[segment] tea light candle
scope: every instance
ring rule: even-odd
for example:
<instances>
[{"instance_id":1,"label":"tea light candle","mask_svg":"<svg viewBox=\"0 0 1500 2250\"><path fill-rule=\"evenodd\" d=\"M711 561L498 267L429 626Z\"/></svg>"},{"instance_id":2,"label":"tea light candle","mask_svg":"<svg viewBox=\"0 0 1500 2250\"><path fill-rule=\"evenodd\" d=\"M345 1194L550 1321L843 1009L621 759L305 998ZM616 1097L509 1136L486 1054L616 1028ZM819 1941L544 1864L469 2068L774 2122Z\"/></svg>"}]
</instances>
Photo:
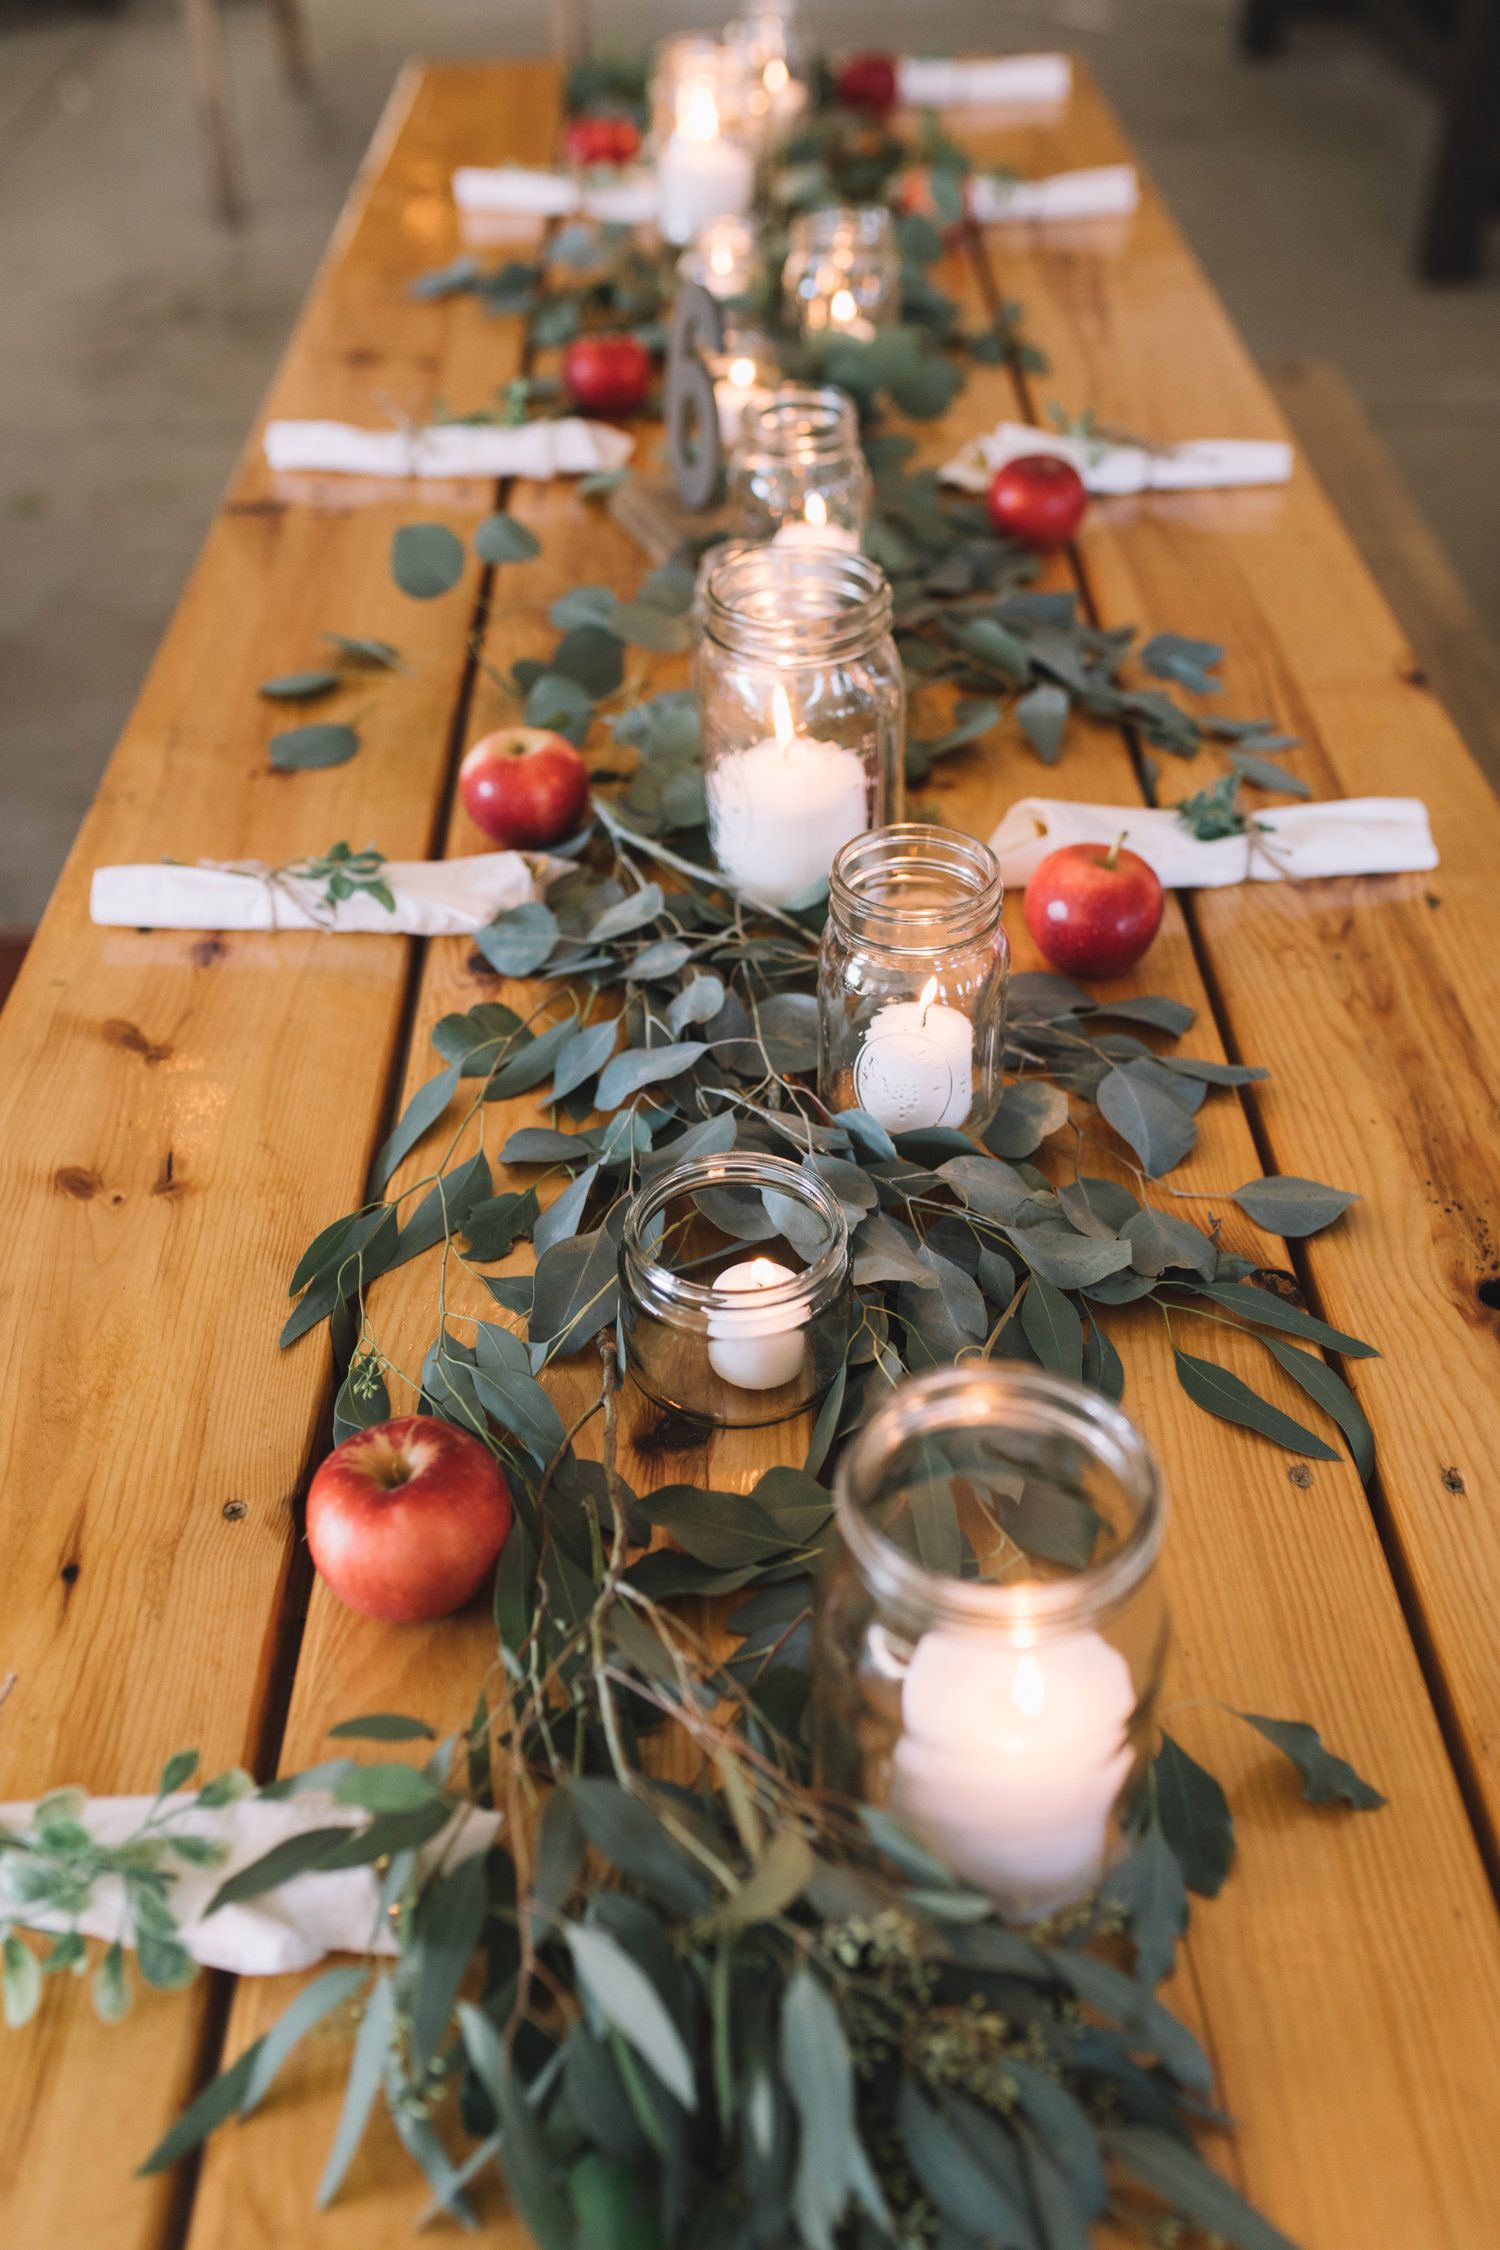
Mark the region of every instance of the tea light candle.
<instances>
[{"instance_id":1,"label":"tea light candle","mask_svg":"<svg viewBox=\"0 0 1500 2250\"><path fill-rule=\"evenodd\" d=\"M827 504L820 492L812 492L807 495L803 517L783 521L773 536L773 545L838 548L853 552L860 549L860 535L854 529L833 524L829 521Z\"/></svg>"},{"instance_id":2,"label":"tea light candle","mask_svg":"<svg viewBox=\"0 0 1500 2250\"><path fill-rule=\"evenodd\" d=\"M937 1002L937 979L930 978L915 1002L890 1003L875 1012L855 1062L854 1081L859 1107L887 1129L901 1131L960 1126L968 1116L973 1100L973 1029L967 1014Z\"/></svg>"},{"instance_id":3,"label":"tea light candle","mask_svg":"<svg viewBox=\"0 0 1500 2250\"><path fill-rule=\"evenodd\" d=\"M808 1317L807 1307L755 1305L754 1294L794 1280L794 1272L773 1259L755 1258L728 1267L715 1278L715 1289L747 1296L747 1306L710 1313L708 1320L708 1358L715 1372L726 1382L746 1391L774 1390L794 1380L802 1370L807 1347L801 1330Z\"/></svg>"},{"instance_id":4,"label":"tea light candle","mask_svg":"<svg viewBox=\"0 0 1500 2250\"><path fill-rule=\"evenodd\" d=\"M977 1631L942 1626L919 1639L902 1690L903 1731L895 1752L891 1806L941 1860L1012 1914L1038 1919L1086 1895L1104 1873L1111 1813L1132 1766L1129 1729L1136 1698L1126 1657L1095 1632L1083 1631L1026 1646Z\"/></svg>"},{"instance_id":5,"label":"tea light candle","mask_svg":"<svg viewBox=\"0 0 1500 2250\"><path fill-rule=\"evenodd\" d=\"M732 357L722 377L715 383L715 400L721 436L725 445L732 446L737 438L744 409L760 381L760 369L754 357Z\"/></svg>"},{"instance_id":6,"label":"tea light candle","mask_svg":"<svg viewBox=\"0 0 1500 2250\"><path fill-rule=\"evenodd\" d=\"M753 158L748 150L721 135L718 107L711 85L690 83L682 88L678 101L676 127L660 156L657 169L661 232L672 243L685 244L709 221L720 216L743 214L750 204L753 186Z\"/></svg>"},{"instance_id":7,"label":"tea light candle","mask_svg":"<svg viewBox=\"0 0 1500 2250\"><path fill-rule=\"evenodd\" d=\"M774 735L710 763L706 775L710 830L719 865L737 886L767 903L781 905L805 895L826 876L840 847L869 826L869 795L865 762L857 752L795 731L786 690L778 684L772 698Z\"/></svg>"},{"instance_id":8,"label":"tea light candle","mask_svg":"<svg viewBox=\"0 0 1500 2250\"><path fill-rule=\"evenodd\" d=\"M687 270L716 298L724 302L747 296L754 286L761 263L754 227L740 216L716 216L698 231L691 251L685 253L679 270Z\"/></svg>"}]
</instances>

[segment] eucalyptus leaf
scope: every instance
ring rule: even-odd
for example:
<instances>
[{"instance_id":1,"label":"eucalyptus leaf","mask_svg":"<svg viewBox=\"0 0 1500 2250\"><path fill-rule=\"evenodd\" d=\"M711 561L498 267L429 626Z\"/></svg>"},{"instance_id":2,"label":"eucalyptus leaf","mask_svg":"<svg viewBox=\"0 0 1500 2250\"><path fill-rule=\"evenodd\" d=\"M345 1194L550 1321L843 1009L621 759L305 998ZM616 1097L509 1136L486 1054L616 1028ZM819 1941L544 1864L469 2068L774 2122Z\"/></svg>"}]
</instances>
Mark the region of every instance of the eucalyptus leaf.
<instances>
[{"instance_id":1,"label":"eucalyptus leaf","mask_svg":"<svg viewBox=\"0 0 1500 2250\"><path fill-rule=\"evenodd\" d=\"M320 697L334 690L341 684L339 673L329 670L310 670L276 676L261 682L257 691L264 697L274 700L308 700Z\"/></svg>"},{"instance_id":2,"label":"eucalyptus leaf","mask_svg":"<svg viewBox=\"0 0 1500 2250\"><path fill-rule=\"evenodd\" d=\"M655 1987L634 1959L603 1929L572 1923L565 1925L564 1933L580 1985L606 2022L610 2023L650 2066L665 2087L690 2112L697 2109L697 2088L692 2062L681 2035Z\"/></svg>"},{"instance_id":3,"label":"eucalyptus leaf","mask_svg":"<svg viewBox=\"0 0 1500 2250\"><path fill-rule=\"evenodd\" d=\"M1357 1195L1294 1176L1274 1176L1250 1182L1233 1192L1233 1199L1261 1228L1288 1239L1301 1239L1329 1226L1358 1199Z\"/></svg>"},{"instance_id":4,"label":"eucalyptus leaf","mask_svg":"<svg viewBox=\"0 0 1500 2250\"><path fill-rule=\"evenodd\" d=\"M359 737L355 729L347 724L324 722L284 731L272 737L269 746L270 764L278 771L319 770L341 765L355 756L360 746Z\"/></svg>"},{"instance_id":5,"label":"eucalyptus leaf","mask_svg":"<svg viewBox=\"0 0 1500 2250\"><path fill-rule=\"evenodd\" d=\"M391 551L391 572L400 590L412 598L426 600L448 593L459 583L465 571L465 556L462 543L451 529L435 522L400 526L394 534Z\"/></svg>"},{"instance_id":6,"label":"eucalyptus leaf","mask_svg":"<svg viewBox=\"0 0 1500 2250\"><path fill-rule=\"evenodd\" d=\"M527 560L540 552L541 543L534 532L512 515L498 511L486 518L475 531L473 541L475 552L486 564L499 565Z\"/></svg>"},{"instance_id":7,"label":"eucalyptus leaf","mask_svg":"<svg viewBox=\"0 0 1500 2250\"><path fill-rule=\"evenodd\" d=\"M1197 1142L1197 1126L1191 1115L1154 1085L1126 1068L1114 1067L1103 1077L1095 1099L1100 1112L1135 1152L1149 1176L1160 1176L1181 1161Z\"/></svg>"},{"instance_id":8,"label":"eucalyptus leaf","mask_svg":"<svg viewBox=\"0 0 1500 2250\"><path fill-rule=\"evenodd\" d=\"M1229 1805L1218 1780L1164 1732L1150 1772L1151 1800L1165 1839L1180 1866L1187 1887L1203 1896L1216 1897L1232 1865L1236 1845Z\"/></svg>"},{"instance_id":9,"label":"eucalyptus leaf","mask_svg":"<svg viewBox=\"0 0 1500 2250\"><path fill-rule=\"evenodd\" d=\"M1044 1368L1078 1382L1083 1374L1083 1331L1079 1313L1069 1298L1039 1272L1033 1274L1021 1304L1022 1328Z\"/></svg>"},{"instance_id":10,"label":"eucalyptus leaf","mask_svg":"<svg viewBox=\"0 0 1500 2250\"><path fill-rule=\"evenodd\" d=\"M556 944L559 932L555 916L542 901L530 900L510 909L475 933L474 946L499 975L518 978L528 976L546 960Z\"/></svg>"},{"instance_id":11,"label":"eucalyptus leaf","mask_svg":"<svg viewBox=\"0 0 1500 2250\"><path fill-rule=\"evenodd\" d=\"M1367 1418L1346 1382L1315 1353L1307 1353L1271 1336L1261 1340L1285 1372L1326 1412L1344 1434L1360 1476L1367 1484L1375 1467L1375 1440Z\"/></svg>"},{"instance_id":12,"label":"eucalyptus leaf","mask_svg":"<svg viewBox=\"0 0 1500 2250\"><path fill-rule=\"evenodd\" d=\"M1253 1391L1248 1385L1224 1367L1175 1349L1174 1356L1179 1382L1194 1402L1218 1418L1253 1431L1294 1452L1319 1460L1337 1461L1339 1456L1332 1447Z\"/></svg>"},{"instance_id":13,"label":"eucalyptus leaf","mask_svg":"<svg viewBox=\"0 0 1500 2250\"><path fill-rule=\"evenodd\" d=\"M1377 1809L1387 1801L1378 1790L1364 1780L1347 1761L1326 1748L1316 1728L1305 1722L1279 1719L1237 1710L1233 1714L1255 1729L1293 1764L1302 1778L1305 1801L1322 1807L1341 1803L1362 1810Z\"/></svg>"}]
</instances>

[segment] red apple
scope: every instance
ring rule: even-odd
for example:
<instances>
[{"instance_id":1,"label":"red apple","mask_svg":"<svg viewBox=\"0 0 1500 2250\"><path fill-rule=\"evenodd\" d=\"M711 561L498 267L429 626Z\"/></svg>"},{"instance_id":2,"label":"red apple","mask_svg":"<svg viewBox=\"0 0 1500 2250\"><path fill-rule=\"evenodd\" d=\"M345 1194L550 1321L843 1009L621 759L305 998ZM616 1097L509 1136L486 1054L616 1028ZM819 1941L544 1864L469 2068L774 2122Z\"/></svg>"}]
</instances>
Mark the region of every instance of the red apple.
<instances>
[{"instance_id":1,"label":"red apple","mask_svg":"<svg viewBox=\"0 0 1500 2250\"><path fill-rule=\"evenodd\" d=\"M626 117L601 116L579 116L569 120L565 128L565 147L569 162L584 168L601 165L619 165L629 162L640 150L641 137L637 126Z\"/></svg>"},{"instance_id":2,"label":"red apple","mask_svg":"<svg viewBox=\"0 0 1500 2250\"><path fill-rule=\"evenodd\" d=\"M478 1438L434 1417L417 1415L389 1420L349 1436L319 1465L307 1501L307 1535L315 1567L336 1598L356 1612L390 1622L430 1621L447 1615L469 1601L489 1575L512 1526L512 1502L496 1460Z\"/></svg>"},{"instance_id":3,"label":"red apple","mask_svg":"<svg viewBox=\"0 0 1500 2250\"><path fill-rule=\"evenodd\" d=\"M1095 978L1117 977L1133 967L1144 955L1158 931L1163 909L1163 888L1153 868L1138 854L1121 848L1123 837L1113 845L1077 843L1053 851L1033 872L1024 891L1024 919L1046 960L1063 973Z\"/></svg>"},{"instance_id":4,"label":"red apple","mask_svg":"<svg viewBox=\"0 0 1500 2250\"><path fill-rule=\"evenodd\" d=\"M887 114L895 105L898 88L897 70L894 59L889 53L873 52L852 56L839 69L835 82L836 97L843 105L879 116Z\"/></svg>"},{"instance_id":5,"label":"red apple","mask_svg":"<svg viewBox=\"0 0 1500 2250\"><path fill-rule=\"evenodd\" d=\"M459 790L466 809L477 826L496 843L506 847L538 850L548 848L577 833L590 796L588 768L577 750L559 734L537 727L514 726L497 730L478 740L465 754L459 770Z\"/></svg>"},{"instance_id":6,"label":"red apple","mask_svg":"<svg viewBox=\"0 0 1500 2250\"><path fill-rule=\"evenodd\" d=\"M563 380L573 400L587 411L604 415L626 415L636 410L647 396L654 372L651 355L636 337L626 334L585 334L568 345L563 358Z\"/></svg>"},{"instance_id":7,"label":"red apple","mask_svg":"<svg viewBox=\"0 0 1500 2250\"><path fill-rule=\"evenodd\" d=\"M1065 546L1082 521L1087 505L1087 489L1076 469L1058 455L1042 453L1012 459L996 472L988 488L987 503L990 519L998 531L1037 549Z\"/></svg>"}]
</instances>

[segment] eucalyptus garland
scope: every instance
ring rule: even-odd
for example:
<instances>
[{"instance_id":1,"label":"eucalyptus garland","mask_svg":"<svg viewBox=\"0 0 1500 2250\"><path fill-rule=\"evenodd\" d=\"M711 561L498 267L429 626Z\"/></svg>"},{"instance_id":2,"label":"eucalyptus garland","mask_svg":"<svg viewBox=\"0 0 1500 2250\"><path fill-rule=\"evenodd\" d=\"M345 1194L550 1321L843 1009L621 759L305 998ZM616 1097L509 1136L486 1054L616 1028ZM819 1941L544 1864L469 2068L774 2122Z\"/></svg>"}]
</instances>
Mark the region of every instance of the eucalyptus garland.
<instances>
[{"instance_id":1,"label":"eucalyptus garland","mask_svg":"<svg viewBox=\"0 0 1500 2250\"><path fill-rule=\"evenodd\" d=\"M391 1760L336 1757L261 1794L329 1793L360 1822L297 1837L220 1885L218 1906L327 1866L374 1868L400 1944L396 1962L328 1969L191 2105L146 2164L159 2170L259 2103L301 2038L338 2020L355 2028L346 2096L318 2199L333 2198L379 2103L447 2212L473 2224L469 2185L493 2165L542 2250L663 2250L709 2238L744 2250L933 2245L936 2250L1079 2250L1105 2213L1165 2246L1190 2229L1254 2250L1286 2243L1198 2154L1194 2133L1220 2124L1201 2047L1156 1998L1196 1894L1217 1892L1235 1854L1230 1807L1209 1769L1163 1732L1128 1820L1132 1848L1095 1897L1046 1927L1014 1930L885 1813L817 1787L807 1756L812 1580L833 1530L825 1467L840 1441L907 1372L977 1356L1035 1361L1119 1398L1127 1377L1108 1324L1131 1304L1162 1318L1193 1402L1303 1457L1338 1459L1334 1445L1186 1343L1225 1327L1264 1346L1369 1476L1374 1447L1354 1395L1323 1356L1373 1351L1305 1311L1292 1278L1221 1247L1218 1215L1228 1203L1280 1238L1332 1224L1353 1198L1314 1181L1264 1178L1211 1194L1199 1227L1155 1186L1194 1146L1202 1101L1266 1073L1178 1051L1194 1011L1161 994L1104 1001L1051 973L1011 981L1004 1100L981 1142L947 1129L892 1136L864 1112L828 1113L814 1091L819 903L773 910L736 895L709 863L696 705L685 692L646 695L632 659L688 646L694 553L650 572L633 600L574 586L551 609L557 645L504 680L529 722L617 748L589 829L545 897L502 914L474 942L496 977L541 980L528 1014L495 997L436 1024L437 1072L413 1095L376 1160L366 1201L324 1227L292 1272L284 1347L329 1322L340 1368L335 1436L414 1410L471 1430L503 1462L517 1517L495 1575L496 1652L466 1723L446 1739L401 1713L349 1719L335 1734L397 1748ZM628 1198L668 1164L732 1147L788 1155L831 1187L850 1225L859 1321L800 1464L769 1468L749 1495L631 1488L617 1464L616 1250ZM970 337L928 274L942 241L925 220L903 222L908 321L872 346L833 345L820 368L860 400L879 503L869 542L893 581L899 641L912 682L960 691L948 726L908 744L910 779L1014 712L1038 756L1055 759L1075 707L1187 755L1208 735L1232 744L1233 771L1187 808L1196 834L1233 832L1241 782L1283 786L1266 723L1197 719L1162 688L1124 680L1134 635L1099 631L966 501L944 493L879 417L942 412L969 357L1033 361L1014 307ZM91 1841L78 1792L53 1792L24 1830L0 1831L0 1916L7 2020L31 2015L45 1974L88 1966L77 1923L101 1879L123 1882L140 1976L167 1987L194 1974L173 1914L174 1865L211 1866L213 1834L183 1824L253 1789L247 1775L216 1775L184 1801L197 1754L174 1756L140 1833L110 1852ZM540 258L486 275L466 260L421 284L427 296L467 287L550 343L603 319L657 335L672 284L665 264L605 230L562 228ZM885 130L822 107L793 155L787 200L883 193L913 153ZM1381 1798L1303 1722L1231 1711L1293 1765L1311 1804L1370 1809ZM403 1368L382 1345L377 1280L419 1259L434 1277L433 1335L419 1368ZM396 582L420 600L457 584L466 556L445 526L409 525L395 536ZM417 1853L468 1804L505 1816L487 1853L423 1875ZM381 852L340 843L296 868L340 898L385 892ZM1147 677L1199 693L1212 686L1215 647L1159 633L1138 652ZM595 1401L566 1429L545 1379L555 1361L587 1353L599 1367ZM921 146L939 216L962 202L963 153L926 125ZM628 108L643 92L636 66L590 64L580 102ZM496 513L474 538L492 568L536 553L534 534ZM536 1091L549 1118L489 1145L490 1105ZM101 2015L129 2004L127 1956L112 1944L94 1974ZM335 635L342 666L400 667L389 644ZM732 1228L746 1242L775 1236L785 1211L737 1204ZM333 671L267 681L273 699L321 697L341 682ZM524 377L492 412L519 417L548 406L547 386ZM688 1748L693 1787L659 1778L661 1736ZM278 763L325 764L354 741L293 745ZM37 1952L20 1925L42 1909L53 1933ZM398 1193L389 1182L419 1147L431 1157ZM1062 1522L1036 1525L1037 1551L1056 1554ZM597 1419L599 1459L576 1449Z\"/></svg>"}]
</instances>

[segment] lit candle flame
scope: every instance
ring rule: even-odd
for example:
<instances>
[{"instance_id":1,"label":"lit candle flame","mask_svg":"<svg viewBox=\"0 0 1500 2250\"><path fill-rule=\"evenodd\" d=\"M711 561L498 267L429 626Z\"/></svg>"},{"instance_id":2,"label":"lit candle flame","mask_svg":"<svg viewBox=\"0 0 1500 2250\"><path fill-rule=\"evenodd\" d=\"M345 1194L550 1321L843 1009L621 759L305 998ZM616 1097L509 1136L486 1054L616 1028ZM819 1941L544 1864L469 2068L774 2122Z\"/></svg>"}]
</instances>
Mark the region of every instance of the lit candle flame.
<instances>
[{"instance_id":1,"label":"lit candle flame","mask_svg":"<svg viewBox=\"0 0 1500 2250\"><path fill-rule=\"evenodd\" d=\"M772 57L766 63L763 75L764 83L768 91L775 93L780 91L788 84L789 70L787 62L782 57Z\"/></svg>"},{"instance_id":2,"label":"lit candle flame","mask_svg":"<svg viewBox=\"0 0 1500 2250\"><path fill-rule=\"evenodd\" d=\"M858 317L858 306L853 292L847 288L841 288L834 292L829 304L829 319L831 325L850 326Z\"/></svg>"},{"instance_id":3,"label":"lit candle flame","mask_svg":"<svg viewBox=\"0 0 1500 2250\"><path fill-rule=\"evenodd\" d=\"M820 493L812 492L807 497L804 512L804 519L807 524L820 528L825 527L828 521L828 513L826 501Z\"/></svg>"},{"instance_id":4,"label":"lit candle flame","mask_svg":"<svg viewBox=\"0 0 1500 2250\"><path fill-rule=\"evenodd\" d=\"M763 1257L748 1261L737 1286L743 1288L768 1288L778 1285L784 1278L783 1269L774 1261Z\"/></svg>"},{"instance_id":5,"label":"lit candle flame","mask_svg":"<svg viewBox=\"0 0 1500 2250\"><path fill-rule=\"evenodd\" d=\"M748 358L741 358L731 362L728 371L728 381L737 388L748 389L754 386L757 370L755 360Z\"/></svg>"},{"instance_id":6,"label":"lit candle flame","mask_svg":"<svg viewBox=\"0 0 1500 2250\"><path fill-rule=\"evenodd\" d=\"M734 264L734 253L731 247L725 244L720 244L711 251L709 261L710 267L713 272L720 275L726 275L732 272Z\"/></svg>"},{"instance_id":7,"label":"lit candle flame","mask_svg":"<svg viewBox=\"0 0 1500 2250\"><path fill-rule=\"evenodd\" d=\"M1033 1719L1040 1717L1046 1702L1045 1680L1036 1656L1025 1655L1018 1661L1013 1678L1011 1693L1014 1706L1023 1717Z\"/></svg>"},{"instance_id":8,"label":"lit candle flame","mask_svg":"<svg viewBox=\"0 0 1500 2250\"><path fill-rule=\"evenodd\" d=\"M920 992L917 1004L924 1022L926 1014L936 1001L938 992L938 981L935 976L928 979Z\"/></svg>"},{"instance_id":9,"label":"lit candle flame","mask_svg":"<svg viewBox=\"0 0 1500 2250\"><path fill-rule=\"evenodd\" d=\"M778 746L785 752L789 750L795 734L795 728L786 689L778 682L772 689L772 708L773 728Z\"/></svg>"},{"instance_id":10,"label":"lit candle flame","mask_svg":"<svg viewBox=\"0 0 1500 2250\"><path fill-rule=\"evenodd\" d=\"M689 85L680 97L678 111L678 130L685 138L705 142L717 139L719 132L719 118L718 107L712 87L702 83Z\"/></svg>"}]
</instances>

